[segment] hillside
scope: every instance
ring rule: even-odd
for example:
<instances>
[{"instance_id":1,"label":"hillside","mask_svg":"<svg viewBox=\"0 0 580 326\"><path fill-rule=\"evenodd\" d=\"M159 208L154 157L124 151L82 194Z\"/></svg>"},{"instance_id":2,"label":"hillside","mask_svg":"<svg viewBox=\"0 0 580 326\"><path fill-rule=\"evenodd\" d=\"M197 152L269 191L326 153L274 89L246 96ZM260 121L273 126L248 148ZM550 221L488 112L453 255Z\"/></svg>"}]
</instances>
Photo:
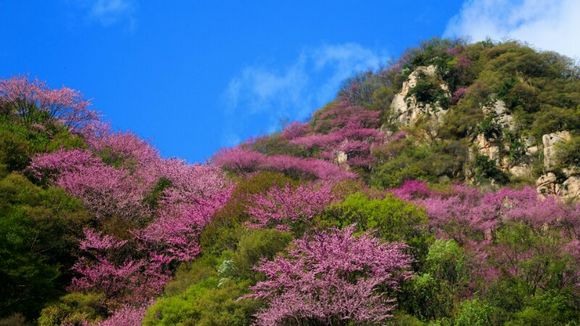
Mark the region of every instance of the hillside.
<instances>
[{"instance_id":1,"label":"hillside","mask_svg":"<svg viewBox=\"0 0 580 326\"><path fill-rule=\"evenodd\" d=\"M163 159L155 149L132 133L113 132L75 89L49 89L44 83L17 77L0 82L0 325L428 325L571 325L580 319L580 68L570 59L553 52L539 52L515 42L466 42L434 39L406 52L399 60L378 71L361 74L345 82L336 99L313 114L309 122L293 122L279 132L221 150L205 165L192 165L177 159Z\"/></svg>"}]
</instances>

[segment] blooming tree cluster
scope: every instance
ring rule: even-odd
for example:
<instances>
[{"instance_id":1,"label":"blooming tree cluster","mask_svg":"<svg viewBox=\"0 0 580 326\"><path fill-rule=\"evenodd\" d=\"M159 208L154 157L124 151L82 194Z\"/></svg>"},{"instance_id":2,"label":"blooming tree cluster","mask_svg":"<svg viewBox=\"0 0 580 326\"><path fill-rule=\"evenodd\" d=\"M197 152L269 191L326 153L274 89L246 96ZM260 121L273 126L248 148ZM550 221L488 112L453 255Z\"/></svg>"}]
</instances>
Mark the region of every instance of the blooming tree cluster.
<instances>
[{"instance_id":1,"label":"blooming tree cluster","mask_svg":"<svg viewBox=\"0 0 580 326\"><path fill-rule=\"evenodd\" d=\"M59 89L51 89L45 83L38 80L30 81L24 77L15 77L10 79L0 80L0 104L8 109L26 121L33 119L33 115L36 109L38 109L52 118L79 132L86 125L97 121L98 117L96 113L88 108L90 103L82 97L78 91L69 88L63 87Z\"/></svg>"},{"instance_id":2,"label":"blooming tree cluster","mask_svg":"<svg viewBox=\"0 0 580 326\"><path fill-rule=\"evenodd\" d=\"M427 211L431 223L441 235L446 235L460 241L462 236L468 233L465 229L450 228L450 226L462 226L476 232L481 232L489 235L504 223L510 221L519 221L538 229L546 226L560 227L569 231L575 235L580 234L580 224L578 218L578 205L567 205L555 197L541 198L533 188L527 187L521 189L503 188L497 191L489 192L483 192L475 188L457 185L447 192L437 192L429 190L425 183L417 181L409 181L399 188L393 190L394 194L403 199L410 200L424 207Z\"/></svg>"},{"instance_id":3,"label":"blooming tree cluster","mask_svg":"<svg viewBox=\"0 0 580 326\"><path fill-rule=\"evenodd\" d=\"M313 158L302 158L286 155L272 155L270 156L254 151L237 147L230 149L222 150L212 159L214 164L221 167L238 172L251 172L259 170L273 170L306 177L313 177L324 180L337 180L356 177L354 173L347 171L336 165L327 161Z\"/></svg>"},{"instance_id":4,"label":"blooming tree cluster","mask_svg":"<svg viewBox=\"0 0 580 326\"><path fill-rule=\"evenodd\" d=\"M325 324L349 321L362 323L369 322L381 322L390 317L395 305L395 300L386 296L379 288L397 289L400 281L410 276L409 271L411 259L405 252L406 245L395 243L382 243L377 239L367 235L357 237L353 235L354 227L349 227L342 230L334 230L297 240L293 244L287 257L276 257L273 261L263 261L256 269L266 275L266 280L257 283L252 289L253 293L249 297L262 298L268 302L268 307L257 314L258 325L279 325L288 320L316 321Z\"/></svg>"},{"instance_id":5,"label":"blooming tree cluster","mask_svg":"<svg viewBox=\"0 0 580 326\"><path fill-rule=\"evenodd\" d=\"M273 170L301 176L312 176L319 179L328 180L335 180L354 177L354 174L335 164L344 162L337 161L337 155L341 153L346 156L347 162L350 166L368 168L373 161L371 151L374 146L385 142L385 135L378 129L380 125L379 112L349 105L344 101L340 101L321 111L314 119L313 124L292 123L280 133L280 140L308 152L308 157L285 155L267 155L253 149L254 143L250 142L234 148L223 150L213 157L213 162L217 165L238 172L249 172L259 170Z\"/></svg>"},{"instance_id":6,"label":"blooming tree cluster","mask_svg":"<svg viewBox=\"0 0 580 326\"><path fill-rule=\"evenodd\" d=\"M80 249L85 253L74 266L73 270L80 276L73 279L71 287L77 290L89 290L103 292L112 306L121 303L143 303L153 296L158 294L169 277L166 267L169 262L168 258L154 253L145 253L142 258L136 258L131 251L130 245L127 240L118 240L111 236L105 235L89 229L84 229L85 237L80 243Z\"/></svg>"},{"instance_id":7,"label":"blooming tree cluster","mask_svg":"<svg viewBox=\"0 0 580 326\"><path fill-rule=\"evenodd\" d=\"M369 110L347 104L346 101L339 101L321 111L316 115L312 126L294 124L289 126L282 134L291 144L298 145L305 149L316 152L316 157L330 160L334 160L338 151L346 153L349 166L369 167L372 162L371 148L377 144L381 144L385 138L383 134L378 128L380 124L379 111Z\"/></svg>"},{"instance_id":8,"label":"blooming tree cluster","mask_svg":"<svg viewBox=\"0 0 580 326\"><path fill-rule=\"evenodd\" d=\"M84 150L60 150L52 153L42 154L33 158L29 171L38 178L43 178L61 187L71 194L81 199L87 208L91 210L98 219L112 216L118 216L126 218L137 218L149 215L148 209L141 201L149 189L142 184L132 175L126 169L113 167L105 164L91 152Z\"/></svg>"},{"instance_id":9,"label":"blooming tree cluster","mask_svg":"<svg viewBox=\"0 0 580 326\"><path fill-rule=\"evenodd\" d=\"M484 192L475 188L457 185L446 191L432 191L424 182L410 181L391 192L403 199L411 201L425 208L429 217L430 223L439 237L452 239L463 245L470 253L473 258L473 270L472 279L482 278L489 282L495 280L501 275L526 279L535 286L541 286L549 274L549 265L543 261L549 258L567 261L566 254L580 264L580 256L577 249L580 232L580 203L567 204L555 197L541 198L533 188L527 187L521 189L503 188L496 191ZM563 270L557 279L566 284L577 284L579 276L577 272Z\"/></svg>"},{"instance_id":10,"label":"blooming tree cluster","mask_svg":"<svg viewBox=\"0 0 580 326\"><path fill-rule=\"evenodd\" d=\"M126 306L120 309L119 309L111 316L107 319L99 323L98 322L98 326L117 326L121 325L126 326L141 326L146 310L147 306L140 306L136 307L132 306Z\"/></svg>"},{"instance_id":11,"label":"blooming tree cluster","mask_svg":"<svg viewBox=\"0 0 580 326\"><path fill-rule=\"evenodd\" d=\"M221 170L213 166L191 165L176 159L164 160L145 142L131 134L105 132L88 139L90 150L60 150L35 156L28 170L36 179L59 186L72 195L79 198L101 224L112 218L120 218L131 222L133 229L127 230L130 237L123 240L89 229L85 229L85 236L80 243L82 255L73 268L78 276L73 279L72 288L79 290L92 290L105 292L112 308L124 303L143 303L159 293L169 277L174 262L193 260L200 252L198 237L203 227L229 198L233 187L225 178ZM146 201L163 179L163 187L159 188L155 207Z\"/></svg>"},{"instance_id":12,"label":"blooming tree cluster","mask_svg":"<svg viewBox=\"0 0 580 326\"><path fill-rule=\"evenodd\" d=\"M230 197L233 189L232 185L227 182L219 169L211 166L188 165L182 161L170 160L164 167L164 175L171 183L171 187L167 188L157 210L158 218L136 234L149 248L168 256L177 261L188 261L198 255L201 250L198 243L198 237L204 225L209 222L214 213L222 207Z\"/></svg>"},{"instance_id":13,"label":"blooming tree cluster","mask_svg":"<svg viewBox=\"0 0 580 326\"><path fill-rule=\"evenodd\" d=\"M252 216L253 220L250 226L259 228L264 227L270 227L274 226L279 229L288 229L292 224L300 222L307 222L316 215L322 212L335 198L332 192L332 184L326 182L324 183L314 183L301 185L293 188L290 184L283 187L274 187L264 194L260 194L254 195L250 201L251 205L248 209L248 213Z\"/></svg>"}]
</instances>

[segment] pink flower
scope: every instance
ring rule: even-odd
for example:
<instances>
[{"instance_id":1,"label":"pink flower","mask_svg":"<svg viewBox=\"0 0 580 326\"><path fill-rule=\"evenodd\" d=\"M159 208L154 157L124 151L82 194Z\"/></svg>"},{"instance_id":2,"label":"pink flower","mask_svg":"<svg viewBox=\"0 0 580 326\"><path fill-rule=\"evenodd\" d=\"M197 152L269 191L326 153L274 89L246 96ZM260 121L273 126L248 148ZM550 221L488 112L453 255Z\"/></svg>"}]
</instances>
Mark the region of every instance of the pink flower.
<instances>
[{"instance_id":1,"label":"pink flower","mask_svg":"<svg viewBox=\"0 0 580 326\"><path fill-rule=\"evenodd\" d=\"M273 187L266 193L253 196L250 202L252 203L248 210L253 219L250 225L253 227L268 227L275 226L278 228L283 227L279 224L295 223L300 221L307 222L313 217L323 211L335 198L332 192L332 184L328 183L313 183L311 184L301 185L295 188L289 185L282 187Z\"/></svg>"},{"instance_id":2,"label":"pink flower","mask_svg":"<svg viewBox=\"0 0 580 326\"><path fill-rule=\"evenodd\" d=\"M391 316L391 312L395 307L395 300L378 291L378 287L386 287L392 290L398 288L399 282L409 277L410 257L404 253L406 246L402 244L391 244L381 243L378 239L365 235L358 237L353 236L354 226L341 230L333 230L327 233L322 233L294 241L287 256L278 256L272 261L263 261L256 269L265 274L267 280L256 283L252 288L253 293L246 297L261 298L267 302L268 306L257 314L257 325L278 325L287 320L313 320L323 323L348 320L356 323L373 322L382 322Z\"/></svg>"}]
</instances>

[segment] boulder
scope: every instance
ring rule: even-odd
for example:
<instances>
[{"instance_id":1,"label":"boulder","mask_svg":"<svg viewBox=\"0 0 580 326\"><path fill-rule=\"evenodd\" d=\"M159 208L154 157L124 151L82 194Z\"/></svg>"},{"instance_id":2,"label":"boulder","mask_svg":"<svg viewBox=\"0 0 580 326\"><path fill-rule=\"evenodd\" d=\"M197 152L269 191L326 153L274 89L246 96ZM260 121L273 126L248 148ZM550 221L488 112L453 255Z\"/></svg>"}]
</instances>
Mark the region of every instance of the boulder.
<instances>
[{"instance_id":1,"label":"boulder","mask_svg":"<svg viewBox=\"0 0 580 326\"><path fill-rule=\"evenodd\" d=\"M485 156L494 161L499 162L500 156L500 148L496 145L485 138L484 134L479 134L476 136L475 143L476 147L479 154Z\"/></svg>"},{"instance_id":2,"label":"boulder","mask_svg":"<svg viewBox=\"0 0 580 326\"><path fill-rule=\"evenodd\" d=\"M335 163L339 165L342 165L347 163L348 157L347 153L346 153L343 151L337 151L336 154L335 159Z\"/></svg>"},{"instance_id":3,"label":"boulder","mask_svg":"<svg viewBox=\"0 0 580 326\"><path fill-rule=\"evenodd\" d=\"M509 168L509 173L516 177L520 178L524 178L528 177L532 174L531 167L527 165L521 164L522 165L511 166L513 167Z\"/></svg>"},{"instance_id":4,"label":"boulder","mask_svg":"<svg viewBox=\"0 0 580 326\"><path fill-rule=\"evenodd\" d=\"M552 172L548 173L543 175L538 178L536 182L536 188L538 193L544 195L560 195L561 186L557 181L557 176Z\"/></svg>"},{"instance_id":5,"label":"boulder","mask_svg":"<svg viewBox=\"0 0 580 326\"><path fill-rule=\"evenodd\" d=\"M571 140L571 135L569 131L561 131L547 134L542 136L543 147L544 159L544 167L547 171L551 171L555 168L557 163L556 158L556 149L555 145L560 142L565 141Z\"/></svg>"},{"instance_id":6,"label":"boulder","mask_svg":"<svg viewBox=\"0 0 580 326\"><path fill-rule=\"evenodd\" d=\"M566 200L576 200L580 198L580 177L576 176L572 176L562 183L561 196Z\"/></svg>"}]
</instances>

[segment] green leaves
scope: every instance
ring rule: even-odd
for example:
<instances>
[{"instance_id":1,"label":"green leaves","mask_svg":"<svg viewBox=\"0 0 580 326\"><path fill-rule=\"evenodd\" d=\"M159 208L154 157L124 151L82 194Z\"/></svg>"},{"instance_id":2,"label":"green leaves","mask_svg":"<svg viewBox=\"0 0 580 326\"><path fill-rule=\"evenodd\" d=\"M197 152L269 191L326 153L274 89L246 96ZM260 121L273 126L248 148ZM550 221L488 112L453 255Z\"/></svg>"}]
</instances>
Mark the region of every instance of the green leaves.
<instances>
[{"instance_id":1,"label":"green leaves","mask_svg":"<svg viewBox=\"0 0 580 326\"><path fill-rule=\"evenodd\" d=\"M325 226L333 226L344 227L355 224L358 231L368 231L372 232L381 239L392 242L404 242L410 246L415 258L421 260L425 255L429 244L433 238L429 230L427 217L423 209L390 195L382 199L371 199L361 193L355 193L339 203L329 207L321 219L321 224Z\"/></svg>"}]
</instances>

